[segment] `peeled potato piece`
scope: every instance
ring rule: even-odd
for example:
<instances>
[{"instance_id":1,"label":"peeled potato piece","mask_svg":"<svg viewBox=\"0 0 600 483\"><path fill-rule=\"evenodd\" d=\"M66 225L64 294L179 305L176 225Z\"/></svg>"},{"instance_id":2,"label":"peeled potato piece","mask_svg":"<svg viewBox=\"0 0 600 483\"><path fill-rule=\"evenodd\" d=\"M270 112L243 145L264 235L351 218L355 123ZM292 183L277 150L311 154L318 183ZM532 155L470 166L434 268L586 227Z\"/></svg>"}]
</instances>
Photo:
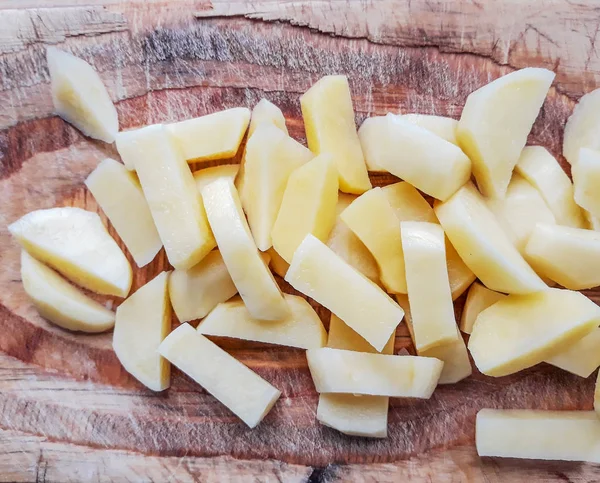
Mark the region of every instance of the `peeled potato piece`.
<instances>
[{"instance_id":1,"label":"peeled potato piece","mask_svg":"<svg viewBox=\"0 0 600 483\"><path fill-rule=\"evenodd\" d=\"M544 291L526 295L511 295L499 301L479 314L473 328L468 347L479 370L486 375L497 377L514 373L539 363L551 357L588 334L600 324L600 307L578 292L549 288Z\"/></svg>"},{"instance_id":2,"label":"peeled potato piece","mask_svg":"<svg viewBox=\"0 0 600 483\"><path fill-rule=\"evenodd\" d=\"M240 107L217 112L204 116L166 125L167 131L181 151L187 163L228 158L235 156L247 129L250 118L250 111L246 108Z\"/></svg>"},{"instance_id":3,"label":"peeled potato piece","mask_svg":"<svg viewBox=\"0 0 600 483\"><path fill-rule=\"evenodd\" d=\"M588 211L592 217L600 217L600 191L598 188L600 185L600 151L583 148L580 151L578 163L572 167L572 171L574 190L574 198L576 203L581 207Z\"/></svg>"},{"instance_id":4,"label":"peeled potato piece","mask_svg":"<svg viewBox=\"0 0 600 483\"><path fill-rule=\"evenodd\" d=\"M286 134L288 134L285 119L282 112L279 107L267 100L267 99L262 98L255 106L252 111L248 133L248 138L250 138L258 126L262 124L272 124Z\"/></svg>"},{"instance_id":5,"label":"peeled potato piece","mask_svg":"<svg viewBox=\"0 0 600 483\"><path fill-rule=\"evenodd\" d=\"M483 456L544 460L581 461L600 463L600 423L594 411L558 411L481 409L477 415L476 424L476 443L478 455Z\"/></svg>"},{"instance_id":6,"label":"peeled potato piece","mask_svg":"<svg viewBox=\"0 0 600 483\"><path fill-rule=\"evenodd\" d=\"M457 137L460 146L473 162L473 172L480 190L487 197L500 198L504 196L512 174L533 124L542 106L555 74L549 70L538 68L525 68L499 78L471 93L467 99L457 129Z\"/></svg>"},{"instance_id":7,"label":"peeled potato piece","mask_svg":"<svg viewBox=\"0 0 600 483\"><path fill-rule=\"evenodd\" d=\"M209 222L226 266L233 281L252 316L257 319L274 320L280 320L286 318L289 314L289 309L278 286L266 264L261 257L252 237L248 224L242 210L238 194L231 180L225 179L219 179L202 188L202 196Z\"/></svg>"},{"instance_id":8,"label":"peeled potato piece","mask_svg":"<svg viewBox=\"0 0 600 483\"><path fill-rule=\"evenodd\" d=\"M273 272L280 276L280 277L284 278L289 268L289 264L271 247L266 253L270 256L270 266Z\"/></svg>"},{"instance_id":9,"label":"peeled potato piece","mask_svg":"<svg viewBox=\"0 0 600 483\"><path fill-rule=\"evenodd\" d=\"M596 328L590 333L544 361L548 363L584 378L589 377L593 371L597 369L600 365L600 352L598 349L600 346L600 328Z\"/></svg>"},{"instance_id":10,"label":"peeled potato piece","mask_svg":"<svg viewBox=\"0 0 600 483\"><path fill-rule=\"evenodd\" d=\"M225 178L229 179L233 182L237 176L240 166L239 164L226 164L203 168L192 173L195 181L198 192L201 193L202 188L219 178Z\"/></svg>"},{"instance_id":11,"label":"peeled potato piece","mask_svg":"<svg viewBox=\"0 0 600 483\"><path fill-rule=\"evenodd\" d=\"M445 140L453 144L458 145L458 141L456 135L457 126L459 121L448 117L410 113L408 114L401 115L402 119L406 120L430 131Z\"/></svg>"},{"instance_id":12,"label":"peeled potato piece","mask_svg":"<svg viewBox=\"0 0 600 483\"><path fill-rule=\"evenodd\" d=\"M291 174L287 183L279 211L271 233L273 246L282 258L291 263L294 253L306 235L311 234L322 241L326 241L335 222L337 200L338 196L338 175L331 156L327 154L323 154L306 163Z\"/></svg>"},{"instance_id":13,"label":"peeled potato piece","mask_svg":"<svg viewBox=\"0 0 600 483\"><path fill-rule=\"evenodd\" d=\"M198 326L197 330L205 335L230 337L305 349L324 347L326 340L327 334L318 315L304 298L297 296L287 294L283 295L290 308L290 315L285 319L278 321L267 321L254 319L250 314L241 299L237 298L217 305Z\"/></svg>"},{"instance_id":14,"label":"peeled potato piece","mask_svg":"<svg viewBox=\"0 0 600 483\"><path fill-rule=\"evenodd\" d=\"M348 350L360 352L375 353L379 353L366 340L334 314L332 313L330 317L330 323L327 342L327 347L338 349ZM390 355L393 354L395 338L395 331L388 340L381 353Z\"/></svg>"},{"instance_id":15,"label":"peeled potato piece","mask_svg":"<svg viewBox=\"0 0 600 483\"><path fill-rule=\"evenodd\" d=\"M584 229L555 225L537 224L530 237L525 249L526 258L538 273L558 283L564 287L573 290L579 290L591 288L600 285L600 232Z\"/></svg>"},{"instance_id":16,"label":"peeled potato piece","mask_svg":"<svg viewBox=\"0 0 600 483\"><path fill-rule=\"evenodd\" d=\"M27 252L21 251L21 277L24 289L38 311L42 316L60 327L70 330L93 333L106 331L114 326L115 314L67 282L54 271L32 257Z\"/></svg>"},{"instance_id":17,"label":"peeled potato piece","mask_svg":"<svg viewBox=\"0 0 600 483\"><path fill-rule=\"evenodd\" d=\"M274 405L281 393L277 389L191 327L188 323L181 325L168 336L159 347L160 354L200 385L213 396L222 403L251 428L256 427Z\"/></svg>"},{"instance_id":18,"label":"peeled potato piece","mask_svg":"<svg viewBox=\"0 0 600 483\"><path fill-rule=\"evenodd\" d=\"M58 115L88 136L109 143L113 143L119 130L119 124L117 112L105 87L97 72L87 62L68 53L50 46L47 50L47 59L51 82L53 103Z\"/></svg>"},{"instance_id":19,"label":"peeled potato piece","mask_svg":"<svg viewBox=\"0 0 600 483\"><path fill-rule=\"evenodd\" d=\"M597 89L581 97L572 114L567 121L564 132L563 151L563 155L573 167L577 164L581 148L587 148L600 150L600 119L598 115L600 111L600 89Z\"/></svg>"},{"instance_id":20,"label":"peeled potato piece","mask_svg":"<svg viewBox=\"0 0 600 483\"><path fill-rule=\"evenodd\" d=\"M308 365L318 393L342 393L397 397L406 397L426 399L430 398L437 384L444 363L435 358L412 356L399 356L380 354L375 354L328 348L308 349L307 354Z\"/></svg>"},{"instance_id":21,"label":"peeled potato piece","mask_svg":"<svg viewBox=\"0 0 600 483\"><path fill-rule=\"evenodd\" d=\"M143 267L153 260L162 247L162 243L155 225L148 205L139 182L134 174L127 170L124 165L112 159L108 158L101 162L85 181L86 185L103 211L106 215L129 251L138 266Z\"/></svg>"},{"instance_id":22,"label":"peeled potato piece","mask_svg":"<svg viewBox=\"0 0 600 483\"><path fill-rule=\"evenodd\" d=\"M385 292L346 262L325 245L312 235L307 235L296 251L293 259L285 278L295 289L312 298L335 314L370 343L377 351L381 351L404 316L404 312Z\"/></svg>"},{"instance_id":23,"label":"peeled potato piece","mask_svg":"<svg viewBox=\"0 0 600 483\"><path fill-rule=\"evenodd\" d=\"M484 286L478 282L474 282L470 287L463 309L460 324L461 331L468 334L471 334L473 326L479 314L486 309L500 300L506 297L506 295L491 290Z\"/></svg>"},{"instance_id":24,"label":"peeled potato piece","mask_svg":"<svg viewBox=\"0 0 600 483\"><path fill-rule=\"evenodd\" d=\"M553 213L558 224L579 228L586 227L581 208L574 202L574 189L573 184L556 159L544 148L540 146L528 146L523 149L515 170L538 190Z\"/></svg>"},{"instance_id":25,"label":"peeled potato piece","mask_svg":"<svg viewBox=\"0 0 600 483\"><path fill-rule=\"evenodd\" d=\"M300 99L302 113L305 125L307 143L310 150L317 155L324 153L331 154L339 175L339 186L341 191L348 193L361 194L372 187L368 175L359 139L357 134L351 96L347 78L341 75L333 76L329 75L322 78L309 89Z\"/></svg>"},{"instance_id":26,"label":"peeled potato piece","mask_svg":"<svg viewBox=\"0 0 600 483\"><path fill-rule=\"evenodd\" d=\"M77 208L65 207L32 211L7 227L10 232L24 249L37 259L55 269L73 282L94 292L123 297L128 295L132 280L131 266L117 244L110 236L97 214Z\"/></svg>"},{"instance_id":27,"label":"peeled potato piece","mask_svg":"<svg viewBox=\"0 0 600 483\"><path fill-rule=\"evenodd\" d=\"M158 349L161 343L171 330L171 307L169 300L167 286L170 272L162 272L152 280L140 288L117 308L115 325L113 337L113 348L120 362L126 370L143 384L154 391L162 391L170 386L170 363L159 354Z\"/></svg>"}]
</instances>

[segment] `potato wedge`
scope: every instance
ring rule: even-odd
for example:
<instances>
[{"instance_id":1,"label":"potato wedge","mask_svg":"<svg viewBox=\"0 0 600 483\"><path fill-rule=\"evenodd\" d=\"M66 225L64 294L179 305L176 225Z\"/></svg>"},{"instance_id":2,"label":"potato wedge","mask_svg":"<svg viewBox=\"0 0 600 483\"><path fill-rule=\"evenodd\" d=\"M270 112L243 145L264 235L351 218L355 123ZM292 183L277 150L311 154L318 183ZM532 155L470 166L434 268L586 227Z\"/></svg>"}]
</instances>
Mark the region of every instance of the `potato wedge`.
<instances>
[{"instance_id":1,"label":"potato wedge","mask_svg":"<svg viewBox=\"0 0 600 483\"><path fill-rule=\"evenodd\" d=\"M280 108L263 97L256 105L255 105L251 113L250 124L248 132L248 138L250 138L258 126L262 124L272 124L286 134L288 133L284 116Z\"/></svg>"},{"instance_id":2,"label":"potato wedge","mask_svg":"<svg viewBox=\"0 0 600 483\"><path fill-rule=\"evenodd\" d=\"M460 324L460 331L471 335L473 326L477 318L480 313L500 300L506 297L506 295L501 293L496 292L489 289L480 283L476 281L471 286L467 295L463 309Z\"/></svg>"},{"instance_id":3,"label":"potato wedge","mask_svg":"<svg viewBox=\"0 0 600 483\"><path fill-rule=\"evenodd\" d=\"M554 355L546 359L545 362L576 375L585 378L589 377L600 365L600 352L597 347L600 347L600 328L596 328L590 333Z\"/></svg>"},{"instance_id":4,"label":"potato wedge","mask_svg":"<svg viewBox=\"0 0 600 483\"><path fill-rule=\"evenodd\" d=\"M456 131L458 126L458 120L442 116L418 114L414 113L400 115L403 119L415 124L427 130L453 144L458 145L458 140L456 135Z\"/></svg>"},{"instance_id":5,"label":"potato wedge","mask_svg":"<svg viewBox=\"0 0 600 483\"><path fill-rule=\"evenodd\" d=\"M600 88L588 93L580 98L572 114L567 121L564 131L563 151L563 155L572 166L577 164L581 148L587 148L600 150L600 118L597 116L600 109Z\"/></svg>"},{"instance_id":6,"label":"potato wedge","mask_svg":"<svg viewBox=\"0 0 600 483\"><path fill-rule=\"evenodd\" d=\"M574 191L574 200L578 205L586 210L594 217L600 217L600 194L598 188L600 185L600 151L583 148L580 151L577 164L572 166L572 172Z\"/></svg>"}]
</instances>

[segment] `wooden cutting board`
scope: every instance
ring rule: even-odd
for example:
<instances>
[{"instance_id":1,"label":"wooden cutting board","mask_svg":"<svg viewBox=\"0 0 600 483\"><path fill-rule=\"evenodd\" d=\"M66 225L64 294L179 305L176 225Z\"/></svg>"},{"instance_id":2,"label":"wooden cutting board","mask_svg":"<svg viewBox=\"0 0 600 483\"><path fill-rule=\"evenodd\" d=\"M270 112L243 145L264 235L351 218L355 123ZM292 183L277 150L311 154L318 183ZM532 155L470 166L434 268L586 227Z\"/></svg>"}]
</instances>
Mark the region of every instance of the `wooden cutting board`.
<instances>
[{"instance_id":1,"label":"wooden cutting board","mask_svg":"<svg viewBox=\"0 0 600 483\"><path fill-rule=\"evenodd\" d=\"M592 409L594 378L582 379L543 364L510 377L495 379L477 374L456 385L438 387L430 401L391 400L387 440L351 438L319 425L315 419L317 398L302 351L236 341L217 342L283 392L279 402L258 428L252 431L189 379L175 371L171 389L159 395L146 390L121 368L111 348L111 335L77 335L58 329L40 318L27 300L20 282L18 248L8 235L6 225L32 209L72 205L97 210L82 181L103 157L118 156L113 146L87 139L53 114L44 47L57 44L94 64L116 102L122 128L184 119L235 106L252 106L263 96L283 107L292 136L305 141L298 97L324 74L341 73L349 76L359 123L367 116L399 111L459 116L468 92L503 74L529 65L552 68L558 75L530 138L560 156L563 126L577 98L600 85L600 57L595 44L600 27L600 10L593 0L465 2L437 0L377 1L214 1L0 0L0 389L0 481L287 481L581 481L599 480L600 472L594 465L478 459L474 447L474 416L480 408ZM167 266L163 252L150 266L136 272L134 289ZM405 328L400 326L395 348L412 347ZM390 177L373 178L377 185L390 182ZM588 293L599 301L599 292Z\"/></svg>"}]
</instances>

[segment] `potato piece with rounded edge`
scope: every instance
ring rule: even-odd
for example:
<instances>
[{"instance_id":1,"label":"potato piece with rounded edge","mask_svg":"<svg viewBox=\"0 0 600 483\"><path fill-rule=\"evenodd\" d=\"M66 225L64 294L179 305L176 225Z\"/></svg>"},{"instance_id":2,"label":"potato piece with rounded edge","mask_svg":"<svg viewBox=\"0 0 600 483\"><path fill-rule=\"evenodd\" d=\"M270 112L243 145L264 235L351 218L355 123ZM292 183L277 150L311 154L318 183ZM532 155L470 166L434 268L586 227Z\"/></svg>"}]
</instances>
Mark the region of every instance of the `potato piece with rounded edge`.
<instances>
[{"instance_id":1,"label":"potato piece with rounded edge","mask_svg":"<svg viewBox=\"0 0 600 483\"><path fill-rule=\"evenodd\" d=\"M444 362L434 358L413 356L399 356L367 353L327 348L309 349L307 353L308 364L317 392L322 393L336 393L359 394L395 397L406 397L426 399L430 398L437 384Z\"/></svg>"},{"instance_id":2,"label":"potato piece with rounded edge","mask_svg":"<svg viewBox=\"0 0 600 483\"><path fill-rule=\"evenodd\" d=\"M508 238L487 206L484 200L473 185L469 183L458 191L455 195L446 202L436 204L435 212L447 236L461 258L479 279L489 288L496 291L508 293L529 293L545 289L546 285L526 262Z\"/></svg>"},{"instance_id":3,"label":"potato piece with rounded edge","mask_svg":"<svg viewBox=\"0 0 600 483\"><path fill-rule=\"evenodd\" d=\"M53 268L73 282L94 292L123 297L128 295L132 281L132 272L131 267L125 256L114 240L110 236L97 214L74 207L64 207L32 211L7 227L10 232L24 249L37 259Z\"/></svg>"},{"instance_id":4,"label":"potato piece with rounded edge","mask_svg":"<svg viewBox=\"0 0 600 483\"><path fill-rule=\"evenodd\" d=\"M338 185L337 172L331 156L323 153L294 171L289 177L278 214L271 233L273 246L282 258L290 263L297 248L307 234L311 234L322 241L326 241L335 222L338 193Z\"/></svg>"},{"instance_id":5,"label":"potato piece with rounded edge","mask_svg":"<svg viewBox=\"0 0 600 483\"><path fill-rule=\"evenodd\" d=\"M115 314L70 284L54 271L32 257L24 249L21 253L21 276L23 288L42 317L59 326L68 330L92 333L102 332L112 328L115 321Z\"/></svg>"},{"instance_id":6,"label":"potato piece with rounded edge","mask_svg":"<svg viewBox=\"0 0 600 483\"><path fill-rule=\"evenodd\" d=\"M86 185L122 240L138 266L143 267L152 261L163 245L155 225L147 202L135 174L129 171L121 163L106 157L85 180Z\"/></svg>"},{"instance_id":7,"label":"potato piece with rounded edge","mask_svg":"<svg viewBox=\"0 0 600 483\"><path fill-rule=\"evenodd\" d=\"M170 386L170 363L158 353L158 349L162 342L169 333L171 328L171 306L169 301L167 285L170 272L162 272L152 280L140 288L118 307L116 313L116 320L113 337L113 348L122 366L139 381L153 391L162 391Z\"/></svg>"},{"instance_id":8,"label":"potato piece with rounded edge","mask_svg":"<svg viewBox=\"0 0 600 483\"><path fill-rule=\"evenodd\" d=\"M223 404L251 428L257 426L264 417L271 409L282 393L254 372L195 330L190 324L184 323L168 335L159 348L159 353Z\"/></svg>"},{"instance_id":9,"label":"potato piece with rounded edge","mask_svg":"<svg viewBox=\"0 0 600 483\"><path fill-rule=\"evenodd\" d=\"M429 115L413 113L409 113L401 115L402 118L432 132L434 134L449 142L458 146L458 141L456 136L456 132L458 125L458 120L448 117L433 115Z\"/></svg>"},{"instance_id":10,"label":"potato piece with rounded edge","mask_svg":"<svg viewBox=\"0 0 600 483\"><path fill-rule=\"evenodd\" d=\"M496 198L504 197L514 168L524 147L534 122L542 106L555 74L547 69L537 68L525 68L500 77L468 95L457 129L457 137L461 148L469 157L473 164L473 173L480 191L487 197Z\"/></svg>"},{"instance_id":11,"label":"potato piece with rounded edge","mask_svg":"<svg viewBox=\"0 0 600 483\"><path fill-rule=\"evenodd\" d=\"M312 298L339 317L373 346L376 350L381 351L404 316L402 309L379 287L351 266L314 236L309 234L298 247L285 278L295 289Z\"/></svg>"},{"instance_id":12,"label":"potato piece with rounded edge","mask_svg":"<svg viewBox=\"0 0 600 483\"><path fill-rule=\"evenodd\" d=\"M600 285L600 233L590 230L557 225L537 224L530 237L525 249L525 255L529 263L538 273L571 290L580 290L592 288Z\"/></svg>"},{"instance_id":13,"label":"potato piece with rounded edge","mask_svg":"<svg viewBox=\"0 0 600 483\"><path fill-rule=\"evenodd\" d=\"M323 347L326 342L327 334L318 315L304 298L287 294L283 295L290 308L290 315L284 320L268 322L252 318L242 300L238 297L218 305L201 321L197 328L198 332L204 335L228 337L261 342L304 349Z\"/></svg>"},{"instance_id":14,"label":"potato piece with rounded edge","mask_svg":"<svg viewBox=\"0 0 600 483\"><path fill-rule=\"evenodd\" d=\"M586 227L581 208L574 202L574 189L573 184L558 162L543 146L528 146L523 149L515 170L538 190L553 213L558 224L579 228Z\"/></svg>"},{"instance_id":15,"label":"potato piece with rounded edge","mask_svg":"<svg viewBox=\"0 0 600 483\"><path fill-rule=\"evenodd\" d=\"M598 188L600 185L600 151L583 148L580 151L578 163L572 166L572 173L574 189L574 201L581 207L589 212L593 217L600 217L600 194Z\"/></svg>"},{"instance_id":16,"label":"potato piece with rounded edge","mask_svg":"<svg viewBox=\"0 0 600 483\"><path fill-rule=\"evenodd\" d=\"M465 333L470 334L472 333L472 329L478 315L487 308L506 297L506 295L501 293L496 292L489 289L480 283L476 281L471 286L467 295L463 309L460 324L460 330Z\"/></svg>"},{"instance_id":17,"label":"potato piece with rounded edge","mask_svg":"<svg viewBox=\"0 0 600 483\"><path fill-rule=\"evenodd\" d=\"M239 164L224 164L200 169L193 172L194 179L198 193L201 193L202 188L219 178L225 178L229 179L233 182L237 176L240 166Z\"/></svg>"},{"instance_id":18,"label":"potato piece with rounded edge","mask_svg":"<svg viewBox=\"0 0 600 483\"><path fill-rule=\"evenodd\" d=\"M564 131L563 151L563 155L569 163L573 166L577 164L581 148L588 148L596 150L600 150L600 119L598 115L600 111L600 88L586 94L580 98L571 115L567 120Z\"/></svg>"},{"instance_id":19,"label":"potato piece with rounded edge","mask_svg":"<svg viewBox=\"0 0 600 483\"><path fill-rule=\"evenodd\" d=\"M261 257L252 237L248 224L242 210L238 194L231 180L221 178L204 187L202 191L202 196L209 222L226 266L233 281L253 318L268 320L281 320L289 315L289 309L277 284L266 264Z\"/></svg>"},{"instance_id":20,"label":"potato piece with rounded edge","mask_svg":"<svg viewBox=\"0 0 600 483\"><path fill-rule=\"evenodd\" d=\"M271 124L264 124L258 127L247 143L244 158L244 180L240 194L243 209L247 215L249 225L257 246L262 251L268 250L272 245L272 232L283 200L286 187L293 172L310 161L314 156L308 149ZM332 165L332 177L336 177ZM313 171L312 175L316 177L317 173Z\"/></svg>"},{"instance_id":21,"label":"potato piece with rounded edge","mask_svg":"<svg viewBox=\"0 0 600 483\"><path fill-rule=\"evenodd\" d=\"M473 328L468 347L477 366L482 373L495 377L509 375L537 364L551 357L588 334L600 325L600 307L580 293L567 290L549 288L543 291L526 295L511 295L499 301L479 314Z\"/></svg>"},{"instance_id":22,"label":"potato piece with rounded edge","mask_svg":"<svg viewBox=\"0 0 600 483\"><path fill-rule=\"evenodd\" d=\"M328 153L332 155L339 177L339 187L341 191L354 194L361 194L372 187L367 171L359 139L357 134L349 85L346 76L338 75L329 75L322 78L309 89L300 99L302 113L305 125L307 143L310 150L317 155Z\"/></svg>"},{"instance_id":23,"label":"potato piece with rounded edge","mask_svg":"<svg viewBox=\"0 0 600 483\"><path fill-rule=\"evenodd\" d=\"M593 411L560 411L483 409L478 412L476 420L476 443L478 456L545 460L580 461L600 463L600 422Z\"/></svg>"},{"instance_id":24,"label":"potato piece with rounded edge","mask_svg":"<svg viewBox=\"0 0 600 483\"><path fill-rule=\"evenodd\" d=\"M408 290L408 297L411 305L415 348L419 351L424 351L433 347L448 344L456 341L460 336L457 331L446 264L444 233L440 225L426 222L414 222L406 221L400 223L402 233L401 237L406 267L406 279Z\"/></svg>"},{"instance_id":25,"label":"potato piece with rounded edge","mask_svg":"<svg viewBox=\"0 0 600 483\"><path fill-rule=\"evenodd\" d=\"M119 124L117 112L104 84L92 66L83 60L54 47L47 47L47 61L50 75L53 103L58 115L88 136L109 143L113 143L119 130Z\"/></svg>"},{"instance_id":26,"label":"potato piece with rounded edge","mask_svg":"<svg viewBox=\"0 0 600 483\"><path fill-rule=\"evenodd\" d=\"M250 120L250 110L244 107L239 107L213 113L203 116L166 125L167 131L181 151L187 163L230 158L236 154L246 131Z\"/></svg>"},{"instance_id":27,"label":"potato piece with rounded edge","mask_svg":"<svg viewBox=\"0 0 600 483\"><path fill-rule=\"evenodd\" d=\"M600 352L598 349L600 346L600 328L596 328L586 336L557 353L544 361L559 368L584 378L589 377L600 365Z\"/></svg>"},{"instance_id":28,"label":"potato piece with rounded edge","mask_svg":"<svg viewBox=\"0 0 600 483\"><path fill-rule=\"evenodd\" d=\"M258 126L262 124L270 124L275 126L287 135L288 131L286 125L285 118L280 108L271 102L264 98L255 105L251 113L250 124L248 132L248 138L250 138Z\"/></svg>"}]
</instances>

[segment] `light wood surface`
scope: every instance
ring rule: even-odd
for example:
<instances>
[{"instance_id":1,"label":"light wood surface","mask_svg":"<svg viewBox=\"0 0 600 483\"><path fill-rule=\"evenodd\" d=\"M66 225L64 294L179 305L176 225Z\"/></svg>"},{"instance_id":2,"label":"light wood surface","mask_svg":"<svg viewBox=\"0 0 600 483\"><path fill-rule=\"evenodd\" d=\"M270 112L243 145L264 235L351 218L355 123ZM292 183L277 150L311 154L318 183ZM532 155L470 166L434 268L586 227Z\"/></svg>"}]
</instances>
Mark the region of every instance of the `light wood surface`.
<instances>
[{"instance_id":1,"label":"light wood surface","mask_svg":"<svg viewBox=\"0 0 600 483\"><path fill-rule=\"evenodd\" d=\"M298 97L323 74L341 73L349 75L358 123L367 116L399 111L459 116L467 94L492 79L522 66L545 66L559 74L529 140L560 154L563 126L578 97L600 85L600 51L595 45L600 27L600 7L592 0L574 3L566 0L475 2L440 0L376 1L228 1L0 0L0 345L0 482L137 481L412 481L591 481L600 479L600 471L593 465L478 459L474 447L474 416L481 407L571 409L592 409L594 377L584 380L545 365L496 380L477 374L456 385L439 387L430 401L391 400L388 440L374 440L346 437L315 422L317 398L302 351L222 339L217 342L283 392L280 402L253 432L190 380L175 370L171 389L160 395L146 390L121 368L111 348L111 334L89 336L70 334L41 320L26 298L20 282L18 248L8 235L6 225L32 209L70 205L98 209L82 182L102 158L117 155L114 147L87 139L53 114L44 48L52 43L90 61L97 68L117 105L122 128L188 118L235 106L252 106L263 96L282 107L292 135L305 142ZM150 266L136 272L134 289L167 266L163 252ZM398 332L395 349L411 346L404 324ZM392 178L378 175L373 182L387 184ZM597 292L588 293L596 301L600 300Z\"/></svg>"}]
</instances>

